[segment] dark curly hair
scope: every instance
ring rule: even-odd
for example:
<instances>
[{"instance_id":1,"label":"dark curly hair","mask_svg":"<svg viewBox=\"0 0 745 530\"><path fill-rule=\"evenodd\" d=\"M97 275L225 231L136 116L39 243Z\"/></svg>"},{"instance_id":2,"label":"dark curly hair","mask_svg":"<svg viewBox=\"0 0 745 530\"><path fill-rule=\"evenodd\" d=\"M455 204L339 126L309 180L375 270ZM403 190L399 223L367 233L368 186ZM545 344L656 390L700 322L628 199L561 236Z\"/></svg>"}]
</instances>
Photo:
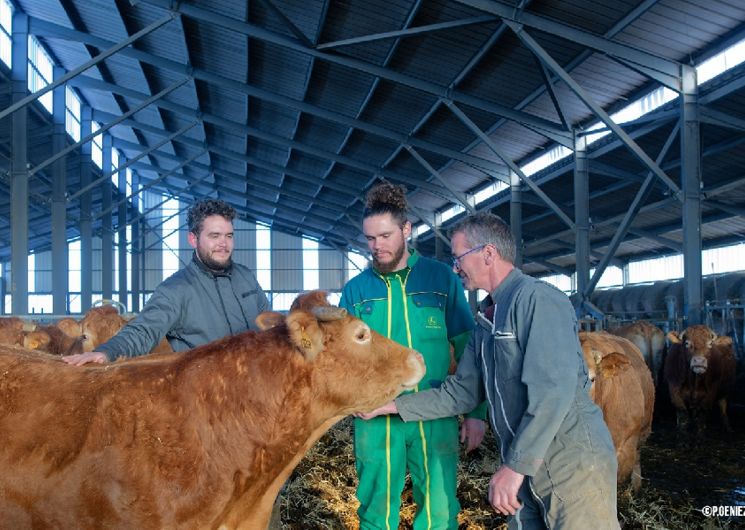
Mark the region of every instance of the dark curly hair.
<instances>
[{"instance_id":1,"label":"dark curly hair","mask_svg":"<svg viewBox=\"0 0 745 530\"><path fill-rule=\"evenodd\" d=\"M205 218L214 215L219 215L231 222L232 222L236 215L235 209L226 202L218 199L202 199L189 208L187 215L188 230L198 236L202 229L202 225Z\"/></svg>"},{"instance_id":2,"label":"dark curly hair","mask_svg":"<svg viewBox=\"0 0 745 530\"><path fill-rule=\"evenodd\" d=\"M390 213L399 225L402 226L407 222L407 211L406 187L385 182L375 186L369 190L365 198L365 206L363 212L363 219L375 215Z\"/></svg>"}]
</instances>

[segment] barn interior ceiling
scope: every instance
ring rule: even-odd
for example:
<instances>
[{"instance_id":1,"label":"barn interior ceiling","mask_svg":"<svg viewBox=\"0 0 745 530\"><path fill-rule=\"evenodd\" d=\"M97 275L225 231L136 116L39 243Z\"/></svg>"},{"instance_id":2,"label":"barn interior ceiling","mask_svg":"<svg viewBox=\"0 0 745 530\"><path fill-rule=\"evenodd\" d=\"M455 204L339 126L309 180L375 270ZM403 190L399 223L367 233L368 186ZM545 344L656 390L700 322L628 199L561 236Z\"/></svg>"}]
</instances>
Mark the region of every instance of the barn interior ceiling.
<instances>
[{"instance_id":1,"label":"barn interior ceiling","mask_svg":"<svg viewBox=\"0 0 745 530\"><path fill-rule=\"evenodd\" d=\"M697 66L745 37L745 3L719 0L379 0L353 1L327 0L13 0L22 16L13 19L39 40L79 94L93 121L102 125L145 187L187 202L208 195L230 201L245 218L291 234L306 235L336 249L365 249L360 230L363 193L381 179L407 186L413 223L429 227L416 240L425 255L446 255L447 213L456 205L467 211L490 210L510 220L510 198L521 197L524 270L532 274L573 273L577 229L588 230L590 263L617 263L682 251L683 170L692 162L681 142L681 97L619 126L610 115L661 86L680 94ZM745 232L745 64L698 86L695 116L700 129L701 235L704 248L741 241ZM36 251L50 248L55 153L52 118L36 101L27 105L29 247ZM80 217L91 217L95 232L123 195L111 186L108 176L92 187L80 182L81 148L68 139L66 166L67 236L78 237ZM14 144L10 112L0 111L0 261L10 258L12 155ZM582 151L529 174L525 165L558 146ZM577 164L588 165L588 216L574 203ZM0 64L0 109L8 110L14 100L10 69ZM587 130L597 122L610 134L590 144ZM125 221L114 216L113 225L132 222L139 214L131 208ZM483 199L490 185L501 191Z\"/></svg>"}]
</instances>

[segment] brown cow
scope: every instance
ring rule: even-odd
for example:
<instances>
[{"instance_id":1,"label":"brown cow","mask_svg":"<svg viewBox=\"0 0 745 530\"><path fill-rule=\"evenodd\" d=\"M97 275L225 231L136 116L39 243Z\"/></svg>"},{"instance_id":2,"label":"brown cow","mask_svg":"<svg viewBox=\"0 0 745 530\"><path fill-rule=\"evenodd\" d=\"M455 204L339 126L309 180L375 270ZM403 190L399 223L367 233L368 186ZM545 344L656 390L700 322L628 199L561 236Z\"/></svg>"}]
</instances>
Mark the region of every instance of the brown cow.
<instances>
[{"instance_id":1,"label":"brown cow","mask_svg":"<svg viewBox=\"0 0 745 530\"><path fill-rule=\"evenodd\" d=\"M80 325L84 338L84 344L83 351L89 352L110 339L117 334L119 330L127 324L129 320L121 315L115 307L111 305L102 305L90 309L81 321ZM166 353L172 353L173 350L167 340L164 339L150 352L155 354Z\"/></svg>"},{"instance_id":2,"label":"brown cow","mask_svg":"<svg viewBox=\"0 0 745 530\"><path fill-rule=\"evenodd\" d=\"M641 320L621 327L607 330L611 333L625 338L629 340L638 348L651 372L655 386L657 385L660 377L662 368L665 343L665 334L661 329L649 322Z\"/></svg>"},{"instance_id":3,"label":"brown cow","mask_svg":"<svg viewBox=\"0 0 745 530\"><path fill-rule=\"evenodd\" d=\"M71 338L77 338L82 335L82 331L80 323L74 319L70 317L65 317L53 324Z\"/></svg>"},{"instance_id":4,"label":"brown cow","mask_svg":"<svg viewBox=\"0 0 745 530\"><path fill-rule=\"evenodd\" d=\"M581 332L579 336L590 377L593 382L590 391L590 397L601 409L615 446L618 462L618 481L620 485L631 477L631 485L634 492L638 491L641 485L640 448L651 432L655 393L654 386L650 372L636 346L626 339L603 332Z\"/></svg>"},{"instance_id":5,"label":"brown cow","mask_svg":"<svg viewBox=\"0 0 745 530\"><path fill-rule=\"evenodd\" d=\"M37 326L36 330L29 332L24 332L23 346L28 349L43 351L55 355L71 355L83 352L84 340L84 336L71 337L66 334L56 326Z\"/></svg>"},{"instance_id":6,"label":"brown cow","mask_svg":"<svg viewBox=\"0 0 745 530\"><path fill-rule=\"evenodd\" d=\"M724 429L731 433L731 429L727 415L727 396L734 384L736 376L736 361L731 337L718 335L705 325L695 325L687 328L682 333L672 332L668 333L670 345L664 369L664 375L668 385L671 401L677 412L677 426L683 430L687 427L691 418L698 432L703 432L708 413L717 402Z\"/></svg>"},{"instance_id":7,"label":"brown cow","mask_svg":"<svg viewBox=\"0 0 745 530\"><path fill-rule=\"evenodd\" d=\"M0 344L17 345L23 345L26 332L33 331L36 326L18 317L14 317L0 317Z\"/></svg>"},{"instance_id":8,"label":"brown cow","mask_svg":"<svg viewBox=\"0 0 745 530\"><path fill-rule=\"evenodd\" d=\"M183 353L141 357L105 365L69 366L42 354L11 347L0 347L0 513L6 528L144 529L213 528L257 530L266 527L278 490L310 446L337 421L353 411L374 409L417 384L426 371L421 355L379 335L341 309L326 307L291 311L281 324L262 332L244 332Z\"/></svg>"}]
</instances>

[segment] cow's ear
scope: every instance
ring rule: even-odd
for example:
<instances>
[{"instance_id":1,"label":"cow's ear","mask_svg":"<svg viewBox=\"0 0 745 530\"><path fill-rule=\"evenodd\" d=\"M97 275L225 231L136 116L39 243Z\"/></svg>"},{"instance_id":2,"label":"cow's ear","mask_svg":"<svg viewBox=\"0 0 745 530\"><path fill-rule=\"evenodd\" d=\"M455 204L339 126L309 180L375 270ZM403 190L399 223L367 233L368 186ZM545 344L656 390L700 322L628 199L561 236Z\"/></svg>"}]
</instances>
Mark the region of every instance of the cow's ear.
<instances>
[{"instance_id":1,"label":"cow's ear","mask_svg":"<svg viewBox=\"0 0 745 530\"><path fill-rule=\"evenodd\" d=\"M263 312L256 317L255 322L258 328L263 331L269 329L276 327L284 323L285 319L284 315L278 312L268 311Z\"/></svg>"},{"instance_id":2,"label":"cow's ear","mask_svg":"<svg viewBox=\"0 0 745 530\"><path fill-rule=\"evenodd\" d=\"M667 335L667 339L673 344L679 344L682 342L677 331L669 331Z\"/></svg>"},{"instance_id":3,"label":"cow's ear","mask_svg":"<svg viewBox=\"0 0 745 530\"><path fill-rule=\"evenodd\" d=\"M602 374L603 379L611 378L621 371L625 369L625 367L631 364L627 357L623 354L618 352L612 352L603 357L597 368L599 374Z\"/></svg>"},{"instance_id":4,"label":"cow's ear","mask_svg":"<svg viewBox=\"0 0 745 530\"><path fill-rule=\"evenodd\" d=\"M313 360L317 354L324 349L324 334L315 317L311 314L305 311L293 311L287 316L286 320L290 341L299 349L308 360Z\"/></svg>"},{"instance_id":5,"label":"cow's ear","mask_svg":"<svg viewBox=\"0 0 745 530\"><path fill-rule=\"evenodd\" d=\"M714 345L721 347L731 347L733 343L731 336L723 335L719 336L714 339L713 344Z\"/></svg>"}]
</instances>

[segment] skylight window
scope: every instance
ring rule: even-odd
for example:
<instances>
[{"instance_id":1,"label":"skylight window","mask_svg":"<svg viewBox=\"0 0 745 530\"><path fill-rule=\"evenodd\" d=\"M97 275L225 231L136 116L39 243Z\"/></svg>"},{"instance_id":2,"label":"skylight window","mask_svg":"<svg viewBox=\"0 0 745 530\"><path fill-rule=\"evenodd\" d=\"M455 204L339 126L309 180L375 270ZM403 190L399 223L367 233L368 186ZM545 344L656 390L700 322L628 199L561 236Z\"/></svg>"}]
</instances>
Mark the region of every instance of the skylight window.
<instances>
[{"instance_id":1,"label":"skylight window","mask_svg":"<svg viewBox=\"0 0 745 530\"><path fill-rule=\"evenodd\" d=\"M75 91L66 86L65 91L66 108L65 115L65 122L66 130L76 143L81 139L81 102Z\"/></svg>"},{"instance_id":2,"label":"skylight window","mask_svg":"<svg viewBox=\"0 0 745 530\"><path fill-rule=\"evenodd\" d=\"M28 87L31 93L41 90L52 82L53 78L53 63L51 59L40 43L35 37L30 35L28 41L29 51L28 74ZM53 108L53 93L49 91L38 99L47 110L52 114Z\"/></svg>"},{"instance_id":3,"label":"skylight window","mask_svg":"<svg viewBox=\"0 0 745 530\"><path fill-rule=\"evenodd\" d=\"M91 157L94 163L101 169L103 164L102 155L102 134L97 134L99 135L94 136L91 143ZM97 122L93 121L91 123L91 132L95 133L100 130L100 126Z\"/></svg>"},{"instance_id":4,"label":"skylight window","mask_svg":"<svg viewBox=\"0 0 745 530\"><path fill-rule=\"evenodd\" d=\"M13 9L10 3L6 0L0 0L0 59L10 68L12 65L12 27Z\"/></svg>"}]
</instances>

